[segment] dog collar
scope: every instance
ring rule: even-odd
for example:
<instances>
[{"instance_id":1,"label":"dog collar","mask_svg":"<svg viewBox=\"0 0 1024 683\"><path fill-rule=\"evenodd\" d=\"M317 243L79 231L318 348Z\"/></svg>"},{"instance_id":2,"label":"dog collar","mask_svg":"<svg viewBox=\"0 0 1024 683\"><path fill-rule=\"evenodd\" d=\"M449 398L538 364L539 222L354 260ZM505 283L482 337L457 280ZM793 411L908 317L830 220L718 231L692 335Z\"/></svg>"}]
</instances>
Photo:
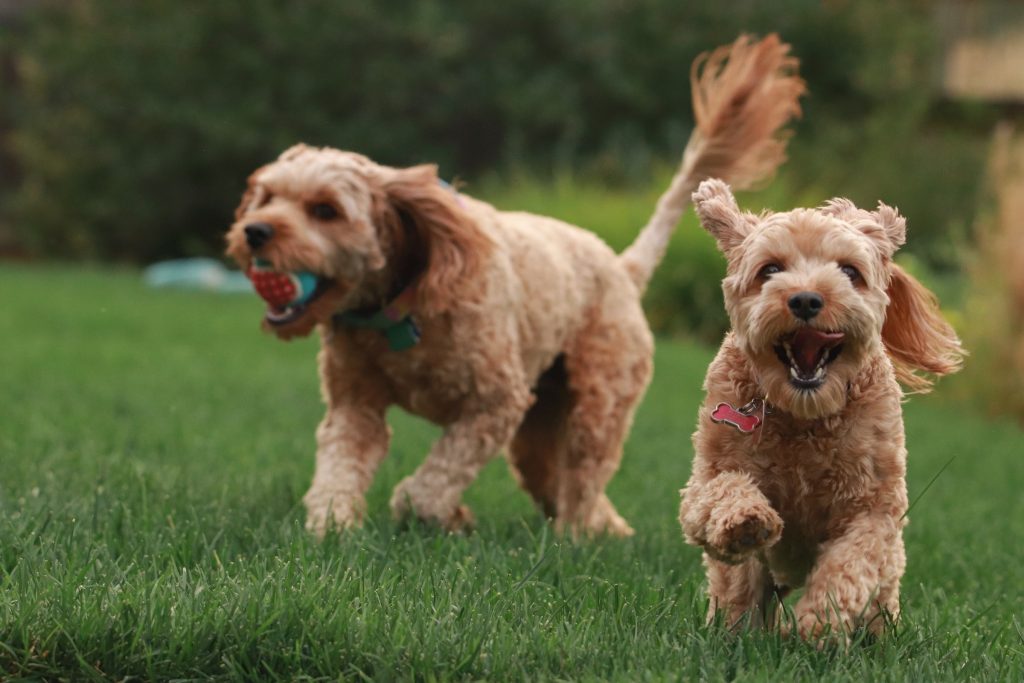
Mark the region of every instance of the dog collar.
<instances>
[{"instance_id":1,"label":"dog collar","mask_svg":"<svg viewBox=\"0 0 1024 683\"><path fill-rule=\"evenodd\" d=\"M392 301L376 312L365 314L348 311L335 314L332 318L333 325L348 328L377 330L384 335L391 351L401 351L411 348L420 342L421 333L412 316L412 310L416 294L415 285L410 285Z\"/></svg>"}]
</instances>

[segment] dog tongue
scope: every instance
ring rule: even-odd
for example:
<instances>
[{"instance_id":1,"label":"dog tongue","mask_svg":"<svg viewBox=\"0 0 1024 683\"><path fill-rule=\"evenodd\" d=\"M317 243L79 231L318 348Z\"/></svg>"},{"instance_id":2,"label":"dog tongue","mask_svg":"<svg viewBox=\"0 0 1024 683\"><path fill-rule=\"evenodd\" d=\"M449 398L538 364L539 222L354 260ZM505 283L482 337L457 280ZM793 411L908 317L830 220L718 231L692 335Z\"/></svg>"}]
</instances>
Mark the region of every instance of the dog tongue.
<instances>
[{"instance_id":1,"label":"dog tongue","mask_svg":"<svg viewBox=\"0 0 1024 683\"><path fill-rule=\"evenodd\" d=\"M841 332L830 333L808 327L804 327L794 334L789 343L793 358L801 372L805 374L811 374L815 369L824 351L834 347L843 341L845 335Z\"/></svg>"}]
</instances>

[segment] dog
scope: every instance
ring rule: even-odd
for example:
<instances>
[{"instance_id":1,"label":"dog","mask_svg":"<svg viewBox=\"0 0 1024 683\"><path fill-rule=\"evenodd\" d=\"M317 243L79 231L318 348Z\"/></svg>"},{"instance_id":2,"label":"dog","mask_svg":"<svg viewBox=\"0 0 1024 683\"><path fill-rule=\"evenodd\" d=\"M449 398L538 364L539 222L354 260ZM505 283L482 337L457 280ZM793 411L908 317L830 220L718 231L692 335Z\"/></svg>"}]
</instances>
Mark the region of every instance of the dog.
<instances>
[{"instance_id":1,"label":"dog","mask_svg":"<svg viewBox=\"0 0 1024 683\"><path fill-rule=\"evenodd\" d=\"M641 295L700 179L720 175L745 185L769 176L784 157L784 124L799 112L798 98L805 90L788 47L774 35L757 42L746 36L695 61L691 72L696 123L679 170L635 243L619 256L592 233L548 217L500 210L441 183L434 165L389 168L356 153L298 144L252 174L227 237L227 252L247 272L256 264L279 273L314 273L317 284L308 302L269 308L262 327L285 340L320 330L319 370L326 414L318 429L315 474L305 500L308 529L318 535L359 524L365 512L364 494L390 445L386 408L395 404L444 428L422 465L396 486L390 505L396 517L413 516L455 532L474 521L460 496L491 457L505 447L513 474L560 531L578 535L633 533L604 492L617 468L634 411L651 377L653 341L641 307Z\"/></svg>"},{"instance_id":2,"label":"dog","mask_svg":"<svg viewBox=\"0 0 1024 683\"><path fill-rule=\"evenodd\" d=\"M902 534L908 508L900 381L912 391L928 391L933 377L958 371L964 355L959 339L940 313L935 296L892 260L906 236L906 222L897 210L880 203L875 211L862 210L846 199L833 199L820 208L754 215L740 210L726 182L713 179L702 183L692 197L703 227L712 234L729 262L722 289L732 328L708 369L704 386L706 393L694 438L695 458L691 477L681 494L680 520L686 541L703 548L710 602L709 620L797 629L805 638L844 637L861 627L876 635L899 616L899 584L906 564ZM799 586L806 586L788 621L778 624L778 599Z\"/></svg>"}]
</instances>

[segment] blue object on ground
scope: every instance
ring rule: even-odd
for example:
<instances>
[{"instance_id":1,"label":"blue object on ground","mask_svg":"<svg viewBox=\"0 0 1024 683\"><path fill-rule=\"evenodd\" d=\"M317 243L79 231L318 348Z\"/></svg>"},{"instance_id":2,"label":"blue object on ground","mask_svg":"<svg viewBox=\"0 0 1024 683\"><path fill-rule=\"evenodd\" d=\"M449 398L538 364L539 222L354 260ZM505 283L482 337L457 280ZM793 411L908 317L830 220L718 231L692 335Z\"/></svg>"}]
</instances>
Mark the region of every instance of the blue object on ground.
<instances>
[{"instance_id":1,"label":"blue object on ground","mask_svg":"<svg viewBox=\"0 0 1024 683\"><path fill-rule=\"evenodd\" d=\"M249 279L240 271L229 270L218 260L206 258L188 258L157 262L147 267L143 273L144 282L151 287L167 287L203 290L230 293L238 292L251 293L253 289Z\"/></svg>"}]
</instances>

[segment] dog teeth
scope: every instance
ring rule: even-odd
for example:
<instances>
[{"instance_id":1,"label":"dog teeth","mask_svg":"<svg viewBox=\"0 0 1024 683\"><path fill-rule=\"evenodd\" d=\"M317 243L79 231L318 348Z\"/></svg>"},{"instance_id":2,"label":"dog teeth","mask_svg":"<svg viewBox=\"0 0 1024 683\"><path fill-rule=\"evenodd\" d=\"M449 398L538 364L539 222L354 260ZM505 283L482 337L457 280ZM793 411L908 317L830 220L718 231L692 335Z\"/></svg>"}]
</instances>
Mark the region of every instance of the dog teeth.
<instances>
[{"instance_id":1,"label":"dog teeth","mask_svg":"<svg viewBox=\"0 0 1024 683\"><path fill-rule=\"evenodd\" d=\"M786 355L791 364L791 365L795 365L796 361L792 353L791 345L787 342L784 342L783 345Z\"/></svg>"},{"instance_id":2,"label":"dog teeth","mask_svg":"<svg viewBox=\"0 0 1024 683\"><path fill-rule=\"evenodd\" d=\"M277 321L284 320L291 316L294 312L294 308L292 306L288 306L279 311L273 310L269 310L267 316L272 321Z\"/></svg>"},{"instance_id":3,"label":"dog teeth","mask_svg":"<svg viewBox=\"0 0 1024 683\"><path fill-rule=\"evenodd\" d=\"M815 367L813 373L810 377L806 377L801 370L793 354L791 346L788 342L783 342L781 345L789 362L789 376L794 380L806 382L811 381L823 381L826 375L826 367L829 355L827 351L822 354Z\"/></svg>"}]
</instances>

